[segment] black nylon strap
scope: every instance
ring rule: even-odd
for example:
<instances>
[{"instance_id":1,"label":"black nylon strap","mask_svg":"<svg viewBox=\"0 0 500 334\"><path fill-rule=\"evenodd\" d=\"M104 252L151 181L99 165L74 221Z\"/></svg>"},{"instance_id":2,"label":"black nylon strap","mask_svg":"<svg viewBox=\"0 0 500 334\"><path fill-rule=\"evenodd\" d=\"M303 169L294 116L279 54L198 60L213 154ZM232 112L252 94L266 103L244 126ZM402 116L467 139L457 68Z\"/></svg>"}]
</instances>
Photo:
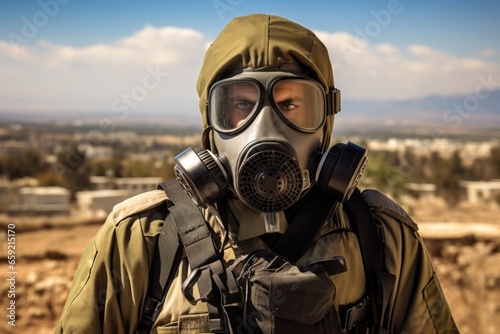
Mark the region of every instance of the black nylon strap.
<instances>
[{"instance_id":1,"label":"black nylon strap","mask_svg":"<svg viewBox=\"0 0 500 334\"><path fill-rule=\"evenodd\" d=\"M159 236L152 261L152 267L150 275L150 281L148 287L148 293L144 303L141 320L137 330L139 334L149 333L161 309L166 294L176 272L173 267L175 263L179 263L181 255L181 249L176 228L173 222L173 214L168 215Z\"/></svg>"},{"instance_id":2,"label":"black nylon strap","mask_svg":"<svg viewBox=\"0 0 500 334\"><path fill-rule=\"evenodd\" d=\"M223 308L219 305L221 297L218 290L214 289L212 278L212 271L209 264L220 261L220 258L213 241L211 233L203 216L177 180L173 180L161 185L174 205L170 209L173 217L173 221L177 229L185 250L191 268L194 272L199 268L201 272L193 283L197 283L200 295L203 301L207 302L209 314L209 327L212 332L224 332Z\"/></svg>"},{"instance_id":3,"label":"black nylon strap","mask_svg":"<svg viewBox=\"0 0 500 334\"><path fill-rule=\"evenodd\" d=\"M380 239L374 219L360 191L356 188L350 198L345 204L346 212L358 237L362 255L364 267L367 274L367 281L368 289L372 295L372 331L375 332L383 331L381 324L387 304L395 282L395 276L386 272L384 266L384 254L383 245Z\"/></svg>"},{"instance_id":4,"label":"black nylon strap","mask_svg":"<svg viewBox=\"0 0 500 334\"><path fill-rule=\"evenodd\" d=\"M275 252L283 256L292 262L298 261L313 241L320 228L331 216L334 212L338 204L337 202L332 204L332 200L321 192L319 188L313 187L305 199L303 209L298 212L290 223L286 232L272 249Z\"/></svg>"},{"instance_id":5,"label":"black nylon strap","mask_svg":"<svg viewBox=\"0 0 500 334\"><path fill-rule=\"evenodd\" d=\"M180 202L176 199L174 199L175 203L173 207L179 214L174 215L173 221L177 227L178 231L190 263L191 268L197 268L201 266L215 261L219 259L214 247L211 234L204 219L198 210L193 210L194 203L184 203Z\"/></svg>"},{"instance_id":6,"label":"black nylon strap","mask_svg":"<svg viewBox=\"0 0 500 334\"><path fill-rule=\"evenodd\" d=\"M360 240L363 255L369 272L382 271L384 268L384 257L378 255L383 254L383 246L380 240L378 232L371 213L368 206L365 202L359 189L356 189L346 203L346 213L352 218L353 227L356 231Z\"/></svg>"},{"instance_id":7,"label":"black nylon strap","mask_svg":"<svg viewBox=\"0 0 500 334\"><path fill-rule=\"evenodd\" d=\"M194 304L199 300L207 303L209 314L209 329L213 332L223 332L227 330L228 326L224 317L224 307L239 302L240 296L240 290L235 278L227 269L213 239L213 234L210 230L202 214L177 180L173 180L161 185L174 204L170 209L172 218L184 247L192 273L183 284L183 291L187 299ZM201 299L195 300L189 292L194 284L197 284Z\"/></svg>"}]
</instances>

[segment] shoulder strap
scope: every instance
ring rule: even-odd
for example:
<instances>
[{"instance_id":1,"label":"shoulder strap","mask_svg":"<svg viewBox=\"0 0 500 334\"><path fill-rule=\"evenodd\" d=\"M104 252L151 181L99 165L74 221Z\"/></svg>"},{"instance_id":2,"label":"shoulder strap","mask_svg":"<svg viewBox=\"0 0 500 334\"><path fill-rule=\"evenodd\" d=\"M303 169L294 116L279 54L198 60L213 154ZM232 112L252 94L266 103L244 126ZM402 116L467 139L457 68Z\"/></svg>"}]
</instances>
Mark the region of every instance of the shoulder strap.
<instances>
[{"instance_id":1,"label":"shoulder strap","mask_svg":"<svg viewBox=\"0 0 500 334\"><path fill-rule=\"evenodd\" d=\"M209 314L209 329L213 332L223 332L228 328L224 316L226 311L223 307L235 303L240 296L239 288L233 275L227 272L221 256L215 245L212 234L201 212L176 179L165 183L160 184L159 188L164 190L174 205L170 206L165 226L171 225L174 230L163 231L167 234L174 234L177 245L179 236L190 265L192 273L182 285L183 294L190 303L195 304L199 301L207 302ZM158 268L152 272L152 279L161 280L160 284L162 289L161 300L154 313L154 318L150 316L152 323L148 324L150 329L156 318L168 290L171 281L165 279L163 274L155 279L154 275L158 275ZM158 266L163 267L168 261L162 257L172 258L172 253L161 252L161 248L174 248L168 245L164 245L160 243L172 243L172 238L158 238L158 246L160 259L152 264L153 268ZM201 297L197 299L193 298L192 289L196 283ZM174 271L171 264L166 268L161 270L168 270L171 276ZM155 283L149 290L157 295L154 290Z\"/></svg>"},{"instance_id":2,"label":"shoulder strap","mask_svg":"<svg viewBox=\"0 0 500 334\"><path fill-rule=\"evenodd\" d=\"M151 263L151 269L147 295L143 307L141 320L137 330L139 334L149 333L160 311L164 301L166 294L175 274L174 264L178 264L180 261L182 250L180 246L177 230L173 221L172 208L170 208L170 212L167 216L161 232L160 232Z\"/></svg>"},{"instance_id":3,"label":"shoulder strap","mask_svg":"<svg viewBox=\"0 0 500 334\"><path fill-rule=\"evenodd\" d=\"M395 276L387 272L384 267L384 254L383 245L380 239L374 219L369 207L360 191L356 188L350 198L345 204L347 214L358 237L367 279L367 288L372 297L372 307L371 332L378 333L382 333L386 331L381 327L386 307L388 303L395 281Z\"/></svg>"}]
</instances>

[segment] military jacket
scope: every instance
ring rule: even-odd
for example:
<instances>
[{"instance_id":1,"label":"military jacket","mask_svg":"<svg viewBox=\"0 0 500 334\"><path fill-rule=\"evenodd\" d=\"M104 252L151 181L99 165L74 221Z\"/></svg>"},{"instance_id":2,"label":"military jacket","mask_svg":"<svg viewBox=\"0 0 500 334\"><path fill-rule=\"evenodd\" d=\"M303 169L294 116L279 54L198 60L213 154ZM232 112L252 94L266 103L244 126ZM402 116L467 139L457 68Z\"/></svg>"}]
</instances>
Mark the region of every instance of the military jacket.
<instances>
[{"instance_id":1,"label":"military jacket","mask_svg":"<svg viewBox=\"0 0 500 334\"><path fill-rule=\"evenodd\" d=\"M143 305L147 293L154 249L168 210L167 197L163 191L157 190L133 197L116 206L81 257L56 333L135 333L140 320ZM384 196L382 201L372 203L371 208L375 216L385 255L384 263L386 271L397 276L383 320L383 325L391 333L453 333L457 330L428 253L418 232L418 227L400 207ZM313 243L297 263L306 264L340 255L346 259L347 271L330 277L336 288L335 307L357 303L365 294L365 275L358 240L341 205L331 221L325 224ZM178 265L178 272L169 289L165 302L151 333L208 333L207 306L202 301L193 306L185 299L180 287L191 271L185 255ZM251 225L252 217L245 217L246 224L235 226L230 231L233 242L224 252L225 260L229 262L242 255L257 249L268 249L266 245L259 236L263 233L261 225ZM238 217L238 208L236 204L232 209ZM216 224L212 222L214 229L218 230Z\"/></svg>"}]
</instances>

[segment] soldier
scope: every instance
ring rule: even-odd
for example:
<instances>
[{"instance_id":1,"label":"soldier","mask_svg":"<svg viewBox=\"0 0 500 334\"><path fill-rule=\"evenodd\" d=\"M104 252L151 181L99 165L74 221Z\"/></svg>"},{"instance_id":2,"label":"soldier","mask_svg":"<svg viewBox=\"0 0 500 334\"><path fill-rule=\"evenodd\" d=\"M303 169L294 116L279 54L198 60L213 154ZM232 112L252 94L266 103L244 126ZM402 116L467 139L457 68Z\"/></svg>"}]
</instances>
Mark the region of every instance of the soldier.
<instances>
[{"instance_id":1,"label":"soldier","mask_svg":"<svg viewBox=\"0 0 500 334\"><path fill-rule=\"evenodd\" d=\"M361 192L355 187L366 162L366 150L353 143L330 145L334 115L340 110L340 92L335 88L330 60L326 47L310 30L281 17L256 14L234 19L226 26L207 51L197 84L203 122L202 149L188 149L176 158L178 179L157 190L139 195L117 205L82 256L56 333L343 333L458 333L417 226L404 210L379 192L372 190ZM184 201L187 193L194 200Z\"/></svg>"}]
</instances>

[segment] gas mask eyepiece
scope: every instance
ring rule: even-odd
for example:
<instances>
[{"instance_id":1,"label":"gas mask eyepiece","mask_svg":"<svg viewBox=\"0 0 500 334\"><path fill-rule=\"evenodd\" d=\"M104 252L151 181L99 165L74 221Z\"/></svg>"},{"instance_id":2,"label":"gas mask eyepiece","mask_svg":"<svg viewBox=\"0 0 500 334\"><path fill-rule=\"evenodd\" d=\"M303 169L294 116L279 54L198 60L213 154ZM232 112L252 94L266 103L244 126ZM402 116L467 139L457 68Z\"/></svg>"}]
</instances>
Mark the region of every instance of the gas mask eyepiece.
<instances>
[{"instance_id":1,"label":"gas mask eyepiece","mask_svg":"<svg viewBox=\"0 0 500 334\"><path fill-rule=\"evenodd\" d=\"M267 102L284 123L299 131L309 133L317 131L324 124L326 108L325 91L318 82L307 78L281 74L277 76L268 78L268 74L264 72L256 74L252 77L245 76L222 80L214 84L209 93L208 104L208 110L210 121L216 131L223 134L233 135L241 131L253 121Z\"/></svg>"}]
</instances>

